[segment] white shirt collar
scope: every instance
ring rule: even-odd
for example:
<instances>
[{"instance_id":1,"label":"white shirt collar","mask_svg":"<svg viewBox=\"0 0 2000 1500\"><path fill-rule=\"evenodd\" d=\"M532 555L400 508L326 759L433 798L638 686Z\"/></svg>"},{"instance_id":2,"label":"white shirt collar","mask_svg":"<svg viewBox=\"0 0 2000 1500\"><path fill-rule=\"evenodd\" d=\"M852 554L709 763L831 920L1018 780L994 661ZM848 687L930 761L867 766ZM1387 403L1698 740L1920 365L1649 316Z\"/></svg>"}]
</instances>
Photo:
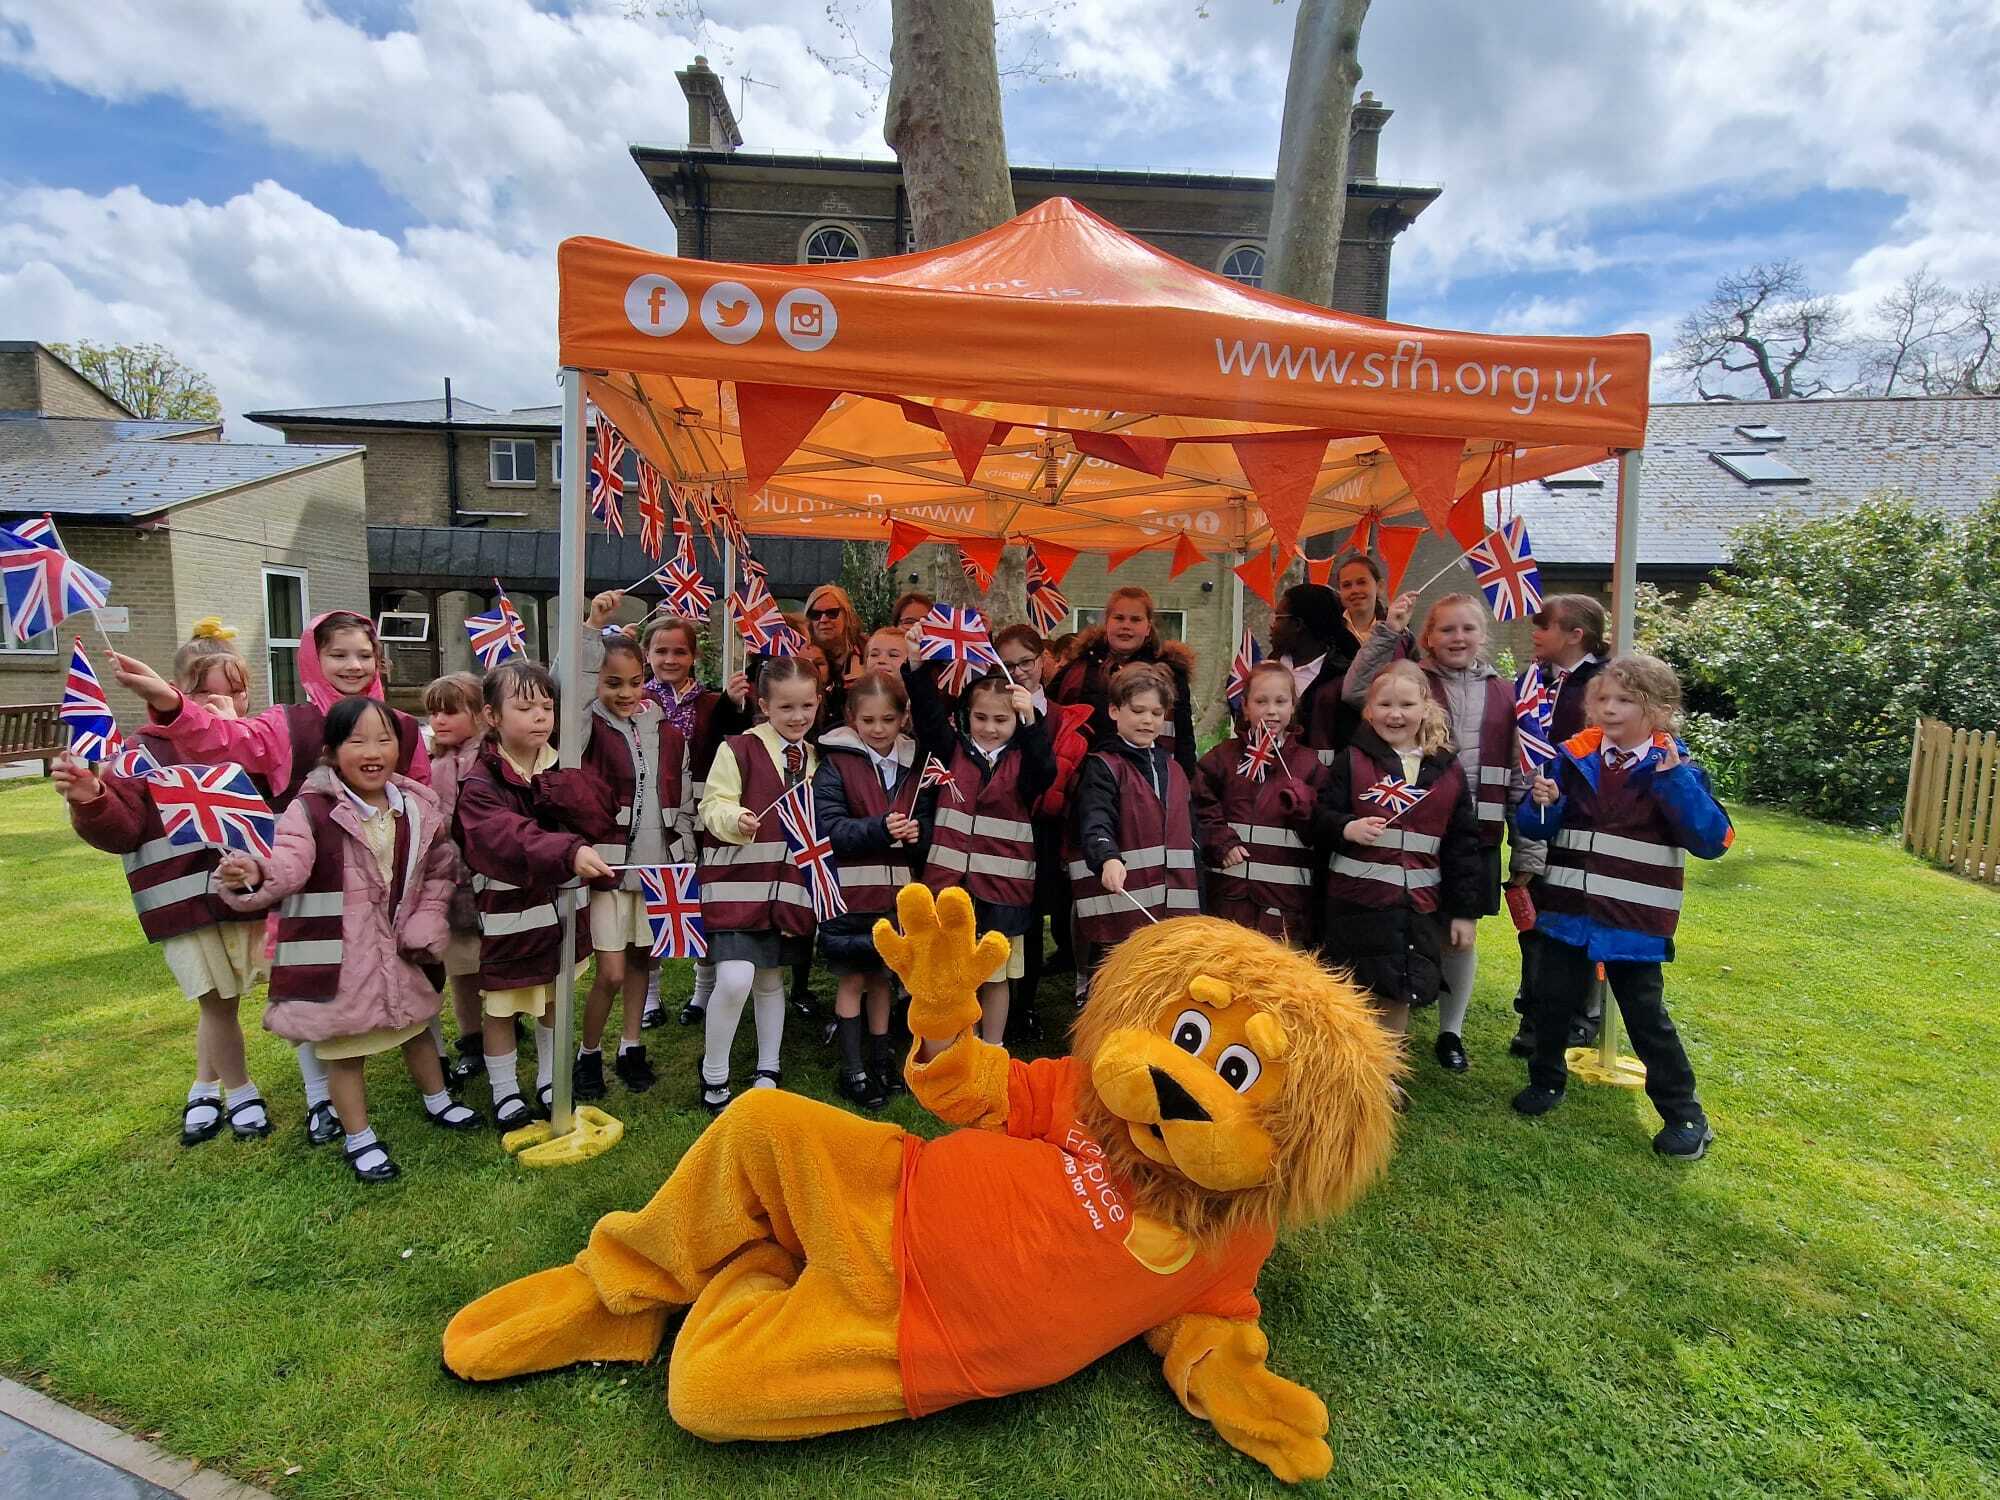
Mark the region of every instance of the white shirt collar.
<instances>
[{"instance_id":1,"label":"white shirt collar","mask_svg":"<svg viewBox=\"0 0 2000 1500\"><path fill-rule=\"evenodd\" d=\"M373 818L379 810L361 797L343 781L336 777L339 785L364 821ZM388 809L393 815L401 815L404 811L404 797L399 787L392 781L385 785Z\"/></svg>"}]
</instances>

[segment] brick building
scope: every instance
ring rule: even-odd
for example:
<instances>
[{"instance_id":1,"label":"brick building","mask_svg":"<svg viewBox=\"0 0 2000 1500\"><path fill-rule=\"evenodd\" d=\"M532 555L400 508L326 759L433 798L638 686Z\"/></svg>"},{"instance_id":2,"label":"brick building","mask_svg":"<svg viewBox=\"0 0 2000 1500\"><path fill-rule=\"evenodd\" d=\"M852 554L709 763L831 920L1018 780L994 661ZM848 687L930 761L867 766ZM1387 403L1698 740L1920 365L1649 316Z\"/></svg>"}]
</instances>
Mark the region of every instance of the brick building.
<instances>
[{"instance_id":1,"label":"brick building","mask_svg":"<svg viewBox=\"0 0 2000 1500\"><path fill-rule=\"evenodd\" d=\"M164 672L195 619L216 613L239 631L236 643L250 664L253 709L297 696L296 644L305 619L328 608L366 609L368 581L361 449L352 446L241 444L220 442L220 422L142 420L38 342L0 342L0 521L48 512L71 556L112 582L110 638ZM60 700L72 633L96 650L97 630L86 617L21 643L0 628L0 704L48 703ZM113 708L128 726L141 713L139 702L113 684L99 662Z\"/></svg>"}]
</instances>

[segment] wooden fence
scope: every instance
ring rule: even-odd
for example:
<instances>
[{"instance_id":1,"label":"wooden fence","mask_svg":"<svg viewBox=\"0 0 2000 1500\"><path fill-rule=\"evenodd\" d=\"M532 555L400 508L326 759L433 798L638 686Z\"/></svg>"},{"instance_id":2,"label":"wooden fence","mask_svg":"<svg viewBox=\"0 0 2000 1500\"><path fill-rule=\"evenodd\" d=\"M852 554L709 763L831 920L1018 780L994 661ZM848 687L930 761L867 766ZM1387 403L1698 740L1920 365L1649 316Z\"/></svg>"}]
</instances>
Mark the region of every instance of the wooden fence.
<instances>
[{"instance_id":1,"label":"wooden fence","mask_svg":"<svg viewBox=\"0 0 2000 1500\"><path fill-rule=\"evenodd\" d=\"M1915 854L1972 879L2000 884L2000 734L1957 728L1937 720L1919 719L1915 732L1903 820L1903 844Z\"/></svg>"}]
</instances>

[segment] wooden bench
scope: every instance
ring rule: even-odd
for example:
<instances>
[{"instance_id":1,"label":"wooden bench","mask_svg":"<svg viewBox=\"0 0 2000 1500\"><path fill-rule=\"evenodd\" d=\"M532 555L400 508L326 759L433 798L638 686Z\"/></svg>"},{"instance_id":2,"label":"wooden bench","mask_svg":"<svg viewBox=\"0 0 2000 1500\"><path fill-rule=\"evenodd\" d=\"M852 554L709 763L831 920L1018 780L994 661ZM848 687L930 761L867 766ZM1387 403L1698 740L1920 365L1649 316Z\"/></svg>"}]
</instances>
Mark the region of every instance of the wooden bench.
<instances>
[{"instance_id":1,"label":"wooden bench","mask_svg":"<svg viewBox=\"0 0 2000 1500\"><path fill-rule=\"evenodd\" d=\"M53 758L67 748L67 738L59 717L59 703L0 706L0 765L39 759L43 762L43 774L47 775Z\"/></svg>"}]
</instances>

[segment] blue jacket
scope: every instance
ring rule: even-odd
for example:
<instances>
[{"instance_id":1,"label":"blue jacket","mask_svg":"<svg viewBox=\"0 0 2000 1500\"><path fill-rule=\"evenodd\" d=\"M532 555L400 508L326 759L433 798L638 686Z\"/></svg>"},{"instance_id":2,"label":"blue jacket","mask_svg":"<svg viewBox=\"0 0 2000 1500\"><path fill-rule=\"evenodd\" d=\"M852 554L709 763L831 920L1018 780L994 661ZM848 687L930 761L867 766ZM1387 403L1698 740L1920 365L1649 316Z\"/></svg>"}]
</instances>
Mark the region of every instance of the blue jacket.
<instances>
[{"instance_id":1,"label":"blue jacket","mask_svg":"<svg viewBox=\"0 0 2000 1500\"><path fill-rule=\"evenodd\" d=\"M1632 791L1653 796L1678 845L1700 859L1718 859L1733 843L1733 824L1713 795L1705 772L1688 756L1684 742L1672 741L1683 759L1672 769L1659 768L1667 736L1658 734L1628 774ZM1536 929L1554 940L1586 950L1592 960L1602 962L1669 962L1673 957L1673 939L1614 927L1584 915L1537 912ZM1561 790L1568 777L1580 777L1595 791L1599 786L1601 730L1588 729L1561 744L1551 775L1560 789L1557 799L1545 808L1524 797L1514 813L1516 830L1525 838L1548 843L1563 826L1568 799Z\"/></svg>"}]
</instances>

